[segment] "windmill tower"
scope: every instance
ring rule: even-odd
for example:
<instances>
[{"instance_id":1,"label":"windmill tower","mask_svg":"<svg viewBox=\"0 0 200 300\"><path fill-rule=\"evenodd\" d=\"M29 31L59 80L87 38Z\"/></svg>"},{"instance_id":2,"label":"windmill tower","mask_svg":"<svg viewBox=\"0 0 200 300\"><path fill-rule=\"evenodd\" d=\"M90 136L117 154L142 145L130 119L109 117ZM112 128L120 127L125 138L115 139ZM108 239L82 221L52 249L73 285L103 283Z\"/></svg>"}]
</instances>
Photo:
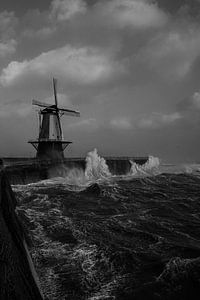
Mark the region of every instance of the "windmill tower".
<instances>
[{"instance_id":1,"label":"windmill tower","mask_svg":"<svg viewBox=\"0 0 200 300\"><path fill-rule=\"evenodd\" d=\"M68 145L72 143L63 139L60 117L64 115L76 116L80 116L80 112L64 108L58 108L57 91L57 80L53 77L53 85L55 104L48 104L35 100L32 101L32 105L39 106L39 138L36 140L31 140L27 142L31 144L37 151L36 157L39 159L43 159L60 160L64 158L64 150Z\"/></svg>"}]
</instances>

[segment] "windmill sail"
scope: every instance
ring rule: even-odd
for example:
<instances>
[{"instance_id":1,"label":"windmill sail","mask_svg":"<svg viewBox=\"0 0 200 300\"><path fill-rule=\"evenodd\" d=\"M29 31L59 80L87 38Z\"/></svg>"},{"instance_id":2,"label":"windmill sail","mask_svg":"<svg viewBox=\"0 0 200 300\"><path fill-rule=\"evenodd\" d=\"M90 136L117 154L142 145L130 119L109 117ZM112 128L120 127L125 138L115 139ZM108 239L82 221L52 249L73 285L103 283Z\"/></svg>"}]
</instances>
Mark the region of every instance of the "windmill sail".
<instances>
[{"instance_id":1,"label":"windmill sail","mask_svg":"<svg viewBox=\"0 0 200 300\"><path fill-rule=\"evenodd\" d=\"M57 79L53 78L53 84L54 94L56 109L58 107L57 92Z\"/></svg>"},{"instance_id":2,"label":"windmill sail","mask_svg":"<svg viewBox=\"0 0 200 300\"><path fill-rule=\"evenodd\" d=\"M32 105L34 105L42 107L50 107L55 105L44 103L45 102L41 102L37 100L33 99L32 101Z\"/></svg>"},{"instance_id":3,"label":"windmill sail","mask_svg":"<svg viewBox=\"0 0 200 300\"><path fill-rule=\"evenodd\" d=\"M78 111L72 110L61 108L59 108L59 112L60 111L62 115L67 115L71 116L80 117L80 112Z\"/></svg>"},{"instance_id":4,"label":"windmill sail","mask_svg":"<svg viewBox=\"0 0 200 300\"><path fill-rule=\"evenodd\" d=\"M57 109L56 108L56 106L52 104L49 104L42 102L39 101L34 99L33 101L32 99L32 104L37 106L45 108L49 108L53 110L57 110L59 111L57 112L59 112L63 115L67 115L71 116L80 117L80 112L78 111L73 110L60 107L57 107Z\"/></svg>"}]
</instances>

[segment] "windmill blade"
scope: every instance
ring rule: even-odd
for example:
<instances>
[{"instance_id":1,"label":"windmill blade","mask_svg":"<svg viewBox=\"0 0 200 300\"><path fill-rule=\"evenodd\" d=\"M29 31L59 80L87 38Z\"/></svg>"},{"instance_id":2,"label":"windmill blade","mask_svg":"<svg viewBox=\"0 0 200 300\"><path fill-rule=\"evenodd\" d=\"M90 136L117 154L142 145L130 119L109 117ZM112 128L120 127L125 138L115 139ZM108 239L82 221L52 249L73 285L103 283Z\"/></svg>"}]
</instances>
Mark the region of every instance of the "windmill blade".
<instances>
[{"instance_id":1,"label":"windmill blade","mask_svg":"<svg viewBox=\"0 0 200 300\"><path fill-rule=\"evenodd\" d=\"M32 105L34 105L42 107L51 107L55 105L44 103L45 102L41 102L37 100L33 99L32 101Z\"/></svg>"},{"instance_id":2,"label":"windmill blade","mask_svg":"<svg viewBox=\"0 0 200 300\"><path fill-rule=\"evenodd\" d=\"M58 108L59 112L61 112L62 115L66 115L80 117L80 112L78 111L67 109L62 108Z\"/></svg>"},{"instance_id":3,"label":"windmill blade","mask_svg":"<svg viewBox=\"0 0 200 300\"><path fill-rule=\"evenodd\" d=\"M58 107L57 92L57 79L53 78L53 84L54 94L56 109Z\"/></svg>"},{"instance_id":4,"label":"windmill blade","mask_svg":"<svg viewBox=\"0 0 200 300\"><path fill-rule=\"evenodd\" d=\"M55 107L56 113L58 117L58 124L60 131L62 137L62 130L60 120L58 105L57 94L57 79L53 78L53 85L54 93L55 103Z\"/></svg>"}]
</instances>

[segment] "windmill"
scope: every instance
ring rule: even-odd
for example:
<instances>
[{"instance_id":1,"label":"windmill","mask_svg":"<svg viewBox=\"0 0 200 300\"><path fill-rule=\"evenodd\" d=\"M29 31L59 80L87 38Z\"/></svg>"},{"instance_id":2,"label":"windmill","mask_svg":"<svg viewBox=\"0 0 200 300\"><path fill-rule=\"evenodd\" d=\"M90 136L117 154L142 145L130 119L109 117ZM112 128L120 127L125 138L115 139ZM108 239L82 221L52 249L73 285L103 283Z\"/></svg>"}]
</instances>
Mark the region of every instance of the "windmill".
<instances>
[{"instance_id":1,"label":"windmill","mask_svg":"<svg viewBox=\"0 0 200 300\"><path fill-rule=\"evenodd\" d=\"M55 104L47 104L33 99L32 104L39 107L38 115L39 113L39 138L36 140L31 140L27 142L31 144L37 151L36 157L40 159L44 159L59 160L64 158L64 150L68 145L72 143L63 139L63 137L60 118L64 115L74 116L78 117L81 114L77 111L58 107L57 90L57 80L53 77L53 88L54 94Z\"/></svg>"}]
</instances>

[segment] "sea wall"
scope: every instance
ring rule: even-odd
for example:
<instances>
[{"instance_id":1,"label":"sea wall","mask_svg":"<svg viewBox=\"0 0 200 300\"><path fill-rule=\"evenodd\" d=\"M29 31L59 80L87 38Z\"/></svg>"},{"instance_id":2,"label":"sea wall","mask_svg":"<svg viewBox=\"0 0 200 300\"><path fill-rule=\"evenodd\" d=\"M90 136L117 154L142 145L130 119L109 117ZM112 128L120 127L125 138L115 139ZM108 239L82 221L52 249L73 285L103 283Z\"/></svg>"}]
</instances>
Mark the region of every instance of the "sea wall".
<instances>
[{"instance_id":1,"label":"sea wall","mask_svg":"<svg viewBox=\"0 0 200 300\"><path fill-rule=\"evenodd\" d=\"M50 178L51 177L60 176L60 171L63 167L69 169L80 169L84 171L86 168L86 162L85 158L66 158L62 161L51 161L45 160L43 161L35 159L29 159L19 158L15 160L14 158L10 159L6 158L4 160L6 172L11 184L26 184ZM105 160L111 174L116 175L124 175L129 173L131 168L131 162L129 161L135 162L140 165L146 164L148 157L106 157Z\"/></svg>"},{"instance_id":2,"label":"sea wall","mask_svg":"<svg viewBox=\"0 0 200 300\"><path fill-rule=\"evenodd\" d=\"M120 157L116 158L107 158L106 161L107 164L111 173L114 175L124 175L129 173L131 168L131 162L129 161L135 162L139 165L142 165L146 163L148 159L148 157L140 157L142 158L136 157Z\"/></svg>"},{"instance_id":3,"label":"sea wall","mask_svg":"<svg viewBox=\"0 0 200 300\"><path fill-rule=\"evenodd\" d=\"M27 162L28 163L19 164L15 165L15 164L10 165L5 167L5 170L10 182L12 185L21 184L26 184L35 182L49 178L48 177L48 171L49 165L47 164L43 164L35 162L36 163L31 163L31 164Z\"/></svg>"}]
</instances>

